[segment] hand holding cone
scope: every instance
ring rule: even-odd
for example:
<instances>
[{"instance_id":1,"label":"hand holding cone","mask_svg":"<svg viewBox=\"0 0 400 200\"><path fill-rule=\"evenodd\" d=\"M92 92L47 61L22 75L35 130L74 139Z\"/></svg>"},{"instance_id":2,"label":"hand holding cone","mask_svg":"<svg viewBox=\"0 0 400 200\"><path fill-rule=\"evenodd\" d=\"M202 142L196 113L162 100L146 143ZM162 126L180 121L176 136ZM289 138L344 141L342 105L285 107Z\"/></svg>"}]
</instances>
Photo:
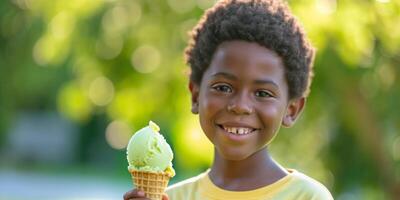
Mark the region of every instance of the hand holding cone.
<instances>
[{"instance_id":1,"label":"hand holding cone","mask_svg":"<svg viewBox=\"0 0 400 200\"><path fill-rule=\"evenodd\" d=\"M169 180L172 177L167 173L160 173L148 172L133 170L130 171L132 178L133 184L139 189L144 191L146 197L152 200L162 200L162 197L168 184Z\"/></svg>"}]
</instances>

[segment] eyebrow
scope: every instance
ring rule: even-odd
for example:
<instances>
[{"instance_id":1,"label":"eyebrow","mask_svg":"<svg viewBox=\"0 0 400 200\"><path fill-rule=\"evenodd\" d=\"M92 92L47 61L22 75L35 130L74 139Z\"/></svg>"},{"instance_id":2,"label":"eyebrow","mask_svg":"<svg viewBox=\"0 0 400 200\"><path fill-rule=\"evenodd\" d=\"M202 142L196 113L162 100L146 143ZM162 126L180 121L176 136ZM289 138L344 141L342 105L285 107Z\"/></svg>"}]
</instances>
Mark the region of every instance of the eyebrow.
<instances>
[{"instance_id":1,"label":"eyebrow","mask_svg":"<svg viewBox=\"0 0 400 200\"><path fill-rule=\"evenodd\" d=\"M226 72L219 72L215 73L211 76L213 77L217 77L221 76L226 78L228 79L235 80L239 79L234 75Z\"/></svg>"},{"instance_id":2,"label":"eyebrow","mask_svg":"<svg viewBox=\"0 0 400 200\"><path fill-rule=\"evenodd\" d=\"M235 75L225 72L218 72L213 74L210 76L215 77L222 77L232 80L236 80L238 79ZM279 88L278 84L273 81L274 80L264 79L258 79L260 80L255 80L254 83L260 85L266 84L271 85L272 85L277 88Z\"/></svg>"},{"instance_id":3,"label":"eyebrow","mask_svg":"<svg viewBox=\"0 0 400 200\"><path fill-rule=\"evenodd\" d=\"M261 85L265 84L269 85L273 85L274 87L279 88L278 84L271 80L255 80L254 82L257 84Z\"/></svg>"}]
</instances>

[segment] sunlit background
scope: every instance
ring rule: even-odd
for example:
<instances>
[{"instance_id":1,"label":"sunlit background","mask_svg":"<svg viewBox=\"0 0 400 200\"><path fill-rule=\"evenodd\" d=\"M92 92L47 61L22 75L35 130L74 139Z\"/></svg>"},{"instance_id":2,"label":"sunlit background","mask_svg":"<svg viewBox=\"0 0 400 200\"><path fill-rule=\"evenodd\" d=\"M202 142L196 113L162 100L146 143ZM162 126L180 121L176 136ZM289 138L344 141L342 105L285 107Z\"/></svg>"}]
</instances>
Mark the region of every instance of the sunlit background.
<instances>
[{"instance_id":1,"label":"sunlit background","mask_svg":"<svg viewBox=\"0 0 400 200\"><path fill-rule=\"evenodd\" d=\"M174 164L177 174L172 183L194 175L209 167L213 155L211 145L202 133L196 118L190 111L190 99L187 87L188 68L183 61L183 51L187 43L187 33L196 23L204 11L213 4L214 0L0 0L0 200L46 199L85 200L122 199L122 194L133 186L127 168L125 148L133 132L146 125L150 119L159 124L162 132L172 147L175 154ZM283 129L270 147L273 156L286 167L297 169L323 182L338 200L379 199L400 199L400 0L356 0L348 1L326 0L289 0L293 11L303 23L313 43L318 49L315 65L315 77L305 111L293 129Z\"/></svg>"}]
</instances>

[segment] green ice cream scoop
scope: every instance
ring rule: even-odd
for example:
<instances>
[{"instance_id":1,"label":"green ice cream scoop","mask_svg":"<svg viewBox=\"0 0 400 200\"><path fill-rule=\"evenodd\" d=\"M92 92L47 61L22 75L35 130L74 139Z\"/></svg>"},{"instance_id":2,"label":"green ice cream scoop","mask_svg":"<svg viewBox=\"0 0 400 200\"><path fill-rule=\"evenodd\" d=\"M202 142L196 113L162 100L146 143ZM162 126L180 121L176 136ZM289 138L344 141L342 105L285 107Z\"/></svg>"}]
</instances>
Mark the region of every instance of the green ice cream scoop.
<instances>
[{"instance_id":1,"label":"green ice cream scoop","mask_svg":"<svg viewBox=\"0 0 400 200\"><path fill-rule=\"evenodd\" d=\"M131 138L128 144L127 149L127 158L129 165L128 170L136 170L154 172L167 172L173 176L175 173L172 167L173 152L163 136L159 132L159 128L154 122L150 121L148 126L145 127L136 132Z\"/></svg>"}]
</instances>

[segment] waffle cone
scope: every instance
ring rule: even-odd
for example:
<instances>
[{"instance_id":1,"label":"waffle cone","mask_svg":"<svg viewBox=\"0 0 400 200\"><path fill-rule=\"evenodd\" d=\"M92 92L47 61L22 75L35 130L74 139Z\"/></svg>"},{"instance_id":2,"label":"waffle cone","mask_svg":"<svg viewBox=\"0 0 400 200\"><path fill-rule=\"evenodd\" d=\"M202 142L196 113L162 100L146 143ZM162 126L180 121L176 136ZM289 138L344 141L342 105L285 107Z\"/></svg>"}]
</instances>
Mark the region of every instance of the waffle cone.
<instances>
[{"instance_id":1,"label":"waffle cone","mask_svg":"<svg viewBox=\"0 0 400 200\"><path fill-rule=\"evenodd\" d=\"M145 192L145 196L153 200L161 200L166 188L168 185L169 179L171 178L169 174L162 172L158 173L154 172L150 172L134 170L130 171L132 178L133 184L139 189L143 190Z\"/></svg>"}]
</instances>

